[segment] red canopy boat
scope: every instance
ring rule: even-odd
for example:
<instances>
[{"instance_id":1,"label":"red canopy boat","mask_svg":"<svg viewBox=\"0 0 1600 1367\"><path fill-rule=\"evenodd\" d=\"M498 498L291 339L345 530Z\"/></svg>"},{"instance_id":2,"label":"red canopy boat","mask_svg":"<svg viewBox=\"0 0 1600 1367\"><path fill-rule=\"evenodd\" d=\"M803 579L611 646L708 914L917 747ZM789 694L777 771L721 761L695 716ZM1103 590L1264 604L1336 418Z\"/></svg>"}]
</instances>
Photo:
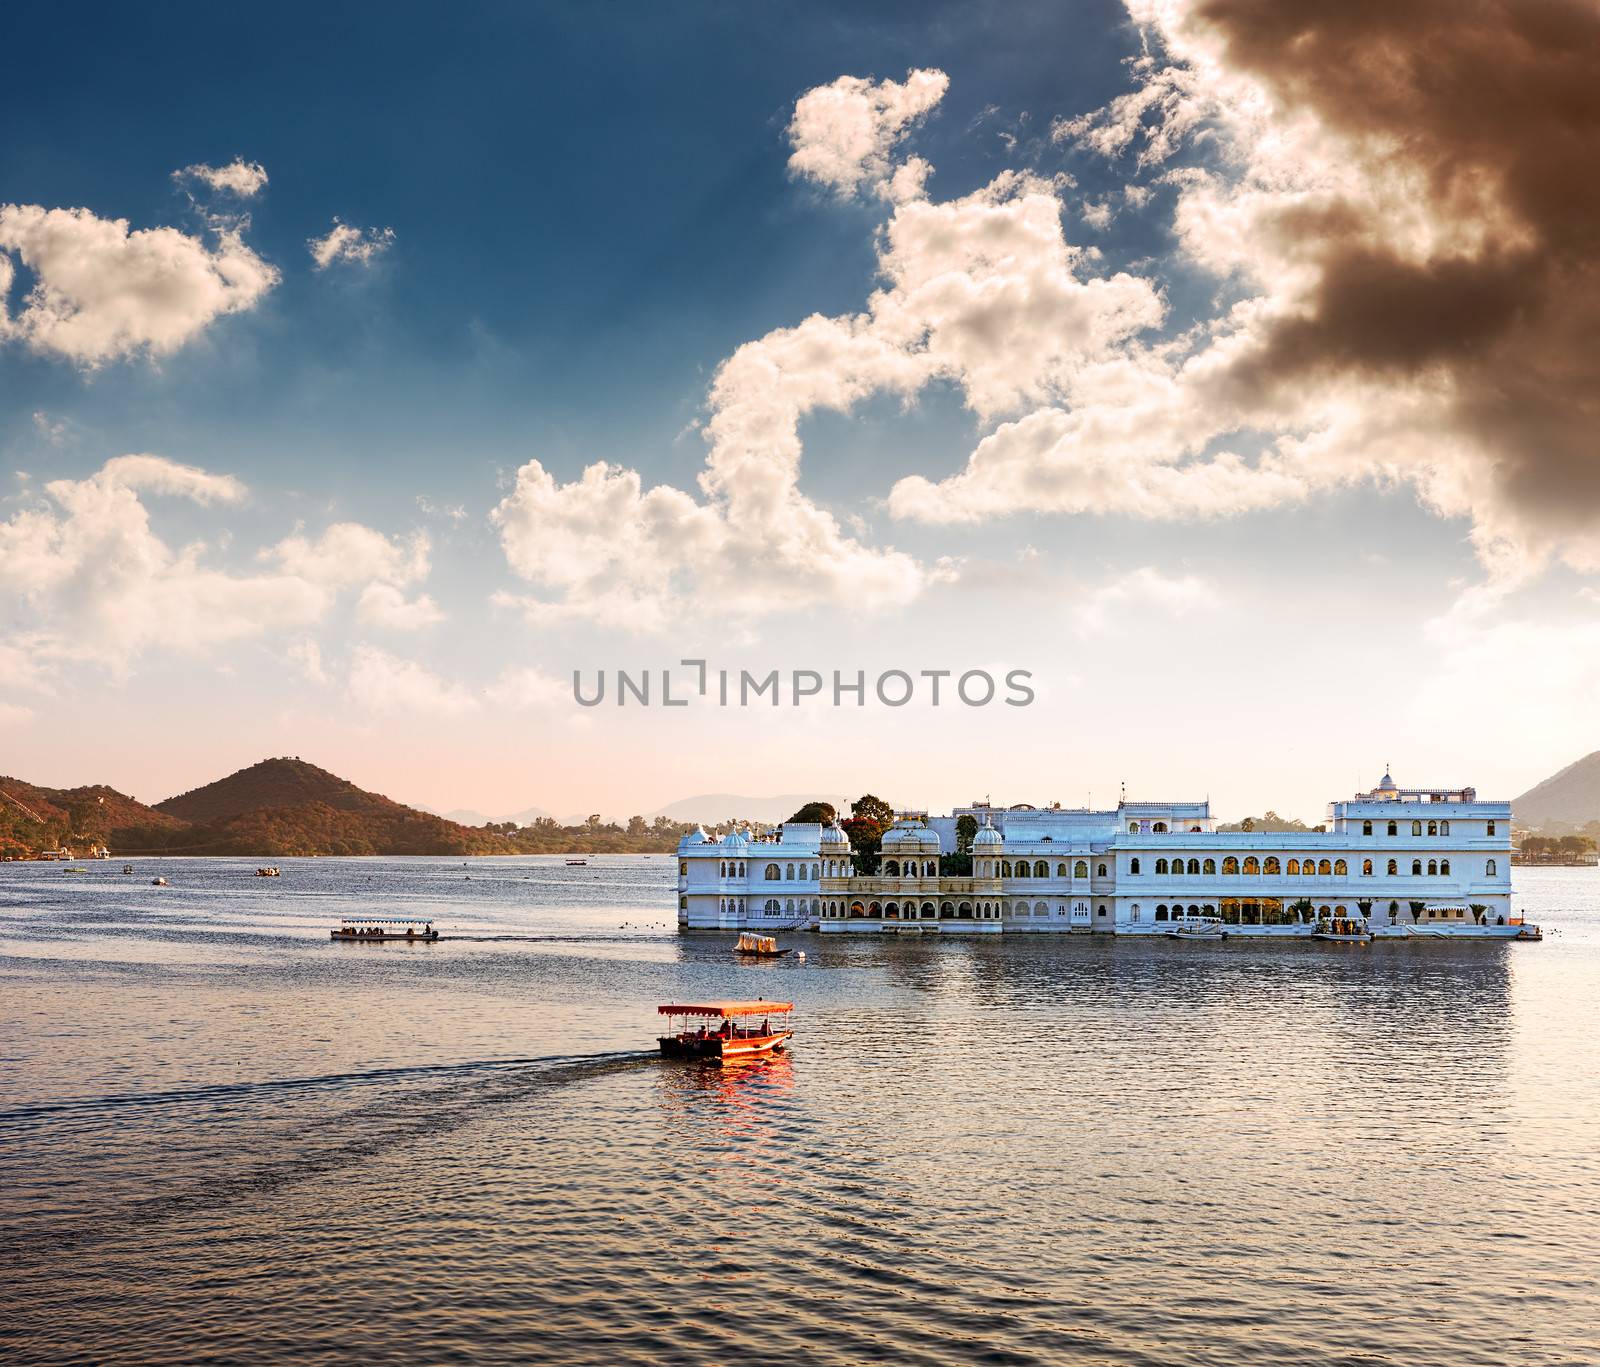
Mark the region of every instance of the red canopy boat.
<instances>
[{"instance_id":1,"label":"red canopy boat","mask_svg":"<svg viewBox=\"0 0 1600 1367\"><path fill-rule=\"evenodd\" d=\"M772 1026L771 1017L793 1011L793 1003L758 999L753 1001L727 1001L693 1004L669 1004L658 1007L658 1013L669 1018L683 1017L683 1029L659 1038L662 1056L667 1058L732 1060L782 1052L792 1030ZM717 1021L715 1028L707 1024L707 1018ZM702 1018L698 1026L694 1025L695 1018Z\"/></svg>"}]
</instances>

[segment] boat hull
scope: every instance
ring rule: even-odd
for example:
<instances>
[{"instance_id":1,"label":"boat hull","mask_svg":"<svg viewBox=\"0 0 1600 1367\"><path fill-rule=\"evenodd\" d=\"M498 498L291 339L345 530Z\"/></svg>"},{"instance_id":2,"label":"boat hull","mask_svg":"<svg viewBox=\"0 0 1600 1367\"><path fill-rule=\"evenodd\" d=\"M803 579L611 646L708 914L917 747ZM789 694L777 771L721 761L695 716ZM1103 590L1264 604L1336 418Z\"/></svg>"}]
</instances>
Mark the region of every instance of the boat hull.
<instances>
[{"instance_id":1,"label":"boat hull","mask_svg":"<svg viewBox=\"0 0 1600 1367\"><path fill-rule=\"evenodd\" d=\"M664 1058L688 1060L731 1061L746 1058L753 1058L782 1052L792 1031L782 1031L769 1035L740 1038L728 1038L712 1035L701 1038L696 1034L659 1037L660 1052Z\"/></svg>"},{"instance_id":2,"label":"boat hull","mask_svg":"<svg viewBox=\"0 0 1600 1367\"><path fill-rule=\"evenodd\" d=\"M361 943L388 942L432 942L439 939L439 932L412 935L398 934L363 935L333 931L329 934L332 940Z\"/></svg>"}]
</instances>

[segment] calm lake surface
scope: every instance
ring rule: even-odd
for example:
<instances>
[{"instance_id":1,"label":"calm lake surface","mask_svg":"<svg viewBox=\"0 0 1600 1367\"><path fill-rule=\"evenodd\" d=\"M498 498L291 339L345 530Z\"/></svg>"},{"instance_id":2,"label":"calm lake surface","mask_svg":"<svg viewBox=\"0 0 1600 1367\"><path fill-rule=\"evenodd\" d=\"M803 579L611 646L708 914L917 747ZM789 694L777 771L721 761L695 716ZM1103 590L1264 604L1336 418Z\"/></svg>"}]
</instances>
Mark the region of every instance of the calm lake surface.
<instances>
[{"instance_id":1,"label":"calm lake surface","mask_svg":"<svg viewBox=\"0 0 1600 1367\"><path fill-rule=\"evenodd\" d=\"M725 936L677 936L671 858L604 857L570 870L559 860L289 860L279 880L253 878L250 860L141 860L68 875L55 865L0 865L0 1361L31 1362L705 1362L1596 1364L1600 1349L1600 871L1517 869L1517 904L1547 928L1544 943L1340 945L1033 937L985 941L788 936L806 962L734 963ZM799 1006L792 1056L735 1070L663 1064L652 1058L659 1002L726 996L790 998ZM332 944L329 927L358 913L434 917L449 939L428 946Z\"/></svg>"}]
</instances>

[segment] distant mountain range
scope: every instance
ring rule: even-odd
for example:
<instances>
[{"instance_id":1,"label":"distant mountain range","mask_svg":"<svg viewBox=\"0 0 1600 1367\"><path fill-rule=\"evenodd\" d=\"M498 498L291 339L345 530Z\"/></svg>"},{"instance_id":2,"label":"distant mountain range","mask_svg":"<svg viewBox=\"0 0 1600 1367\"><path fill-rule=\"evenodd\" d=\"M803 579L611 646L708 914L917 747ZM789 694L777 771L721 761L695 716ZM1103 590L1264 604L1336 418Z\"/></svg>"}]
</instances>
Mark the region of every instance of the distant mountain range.
<instances>
[{"instance_id":1,"label":"distant mountain range","mask_svg":"<svg viewBox=\"0 0 1600 1367\"><path fill-rule=\"evenodd\" d=\"M829 802L841 810L847 810L850 799L839 795L809 793L780 795L761 798L735 794L719 793L700 795L679 800L648 814L648 818L664 817L672 821L699 823L720 823L735 817L765 823L780 823L807 803L815 801Z\"/></svg>"},{"instance_id":2,"label":"distant mountain range","mask_svg":"<svg viewBox=\"0 0 1600 1367\"><path fill-rule=\"evenodd\" d=\"M688 827L664 818L629 830L618 826L537 828L505 834L477 829L391 800L298 758L273 758L149 807L104 785L61 790L0 776L0 851L18 856L65 845L79 852L87 844L105 844L117 855L154 853L250 856L668 852Z\"/></svg>"},{"instance_id":3,"label":"distant mountain range","mask_svg":"<svg viewBox=\"0 0 1600 1367\"><path fill-rule=\"evenodd\" d=\"M1520 826L1539 827L1562 825L1578 828L1600 820L1600 751L1596 751L1561 770L1512 800L1513 820Z\"/></svg>"}]
</instances>

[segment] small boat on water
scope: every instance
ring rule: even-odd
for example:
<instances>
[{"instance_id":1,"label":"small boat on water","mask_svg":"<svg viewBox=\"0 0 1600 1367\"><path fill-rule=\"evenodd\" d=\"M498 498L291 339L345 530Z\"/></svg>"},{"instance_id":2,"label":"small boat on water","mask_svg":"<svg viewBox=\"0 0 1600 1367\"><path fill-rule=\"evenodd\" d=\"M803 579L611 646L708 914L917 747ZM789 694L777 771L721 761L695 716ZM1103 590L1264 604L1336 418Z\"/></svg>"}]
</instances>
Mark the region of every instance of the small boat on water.
<instances>
[{"instance_id":1,"label":"small boat on water","mask_svg":"<svg viewBox=\"0 0 1600 1367\"><path fill-rule=\"evenodd\" d=\"M671 1004L658 1006L658 1013L669 1018L683 1017L683 1028L673 1033L658 1038L662 1057L675 1059L732 1061L781 1053L793 1031L772 1026L771 1017L793 1011L793 1003L759 1000L754 1001L728 1001L692 1004ZM707 1028L707 1018L720 1022L715 1028ZM740 1024L760 1017L759 1024ZM691 1025L696 1018L703 1022L696 1027Z\"/></svg>"},{"instance_id":2,"label":"small boat on water","mask_svg":"<svg viewBox=\"0 0 1600 1367\"><path fill-rule=\"evenodd\" d=\"M1172 921L1166 933L1167 938L1186 940L1218 940L1227 938L1223 923L1220 917L1196 916L1183 916Z\"/></svg>"},{"instance_id":3,"label":"small boat on water","mask_svg":"<svg viewBox=\"0 0 1600 1367\"><path fill-rule=\"evenodd\" d=\"M741 933L733 949L736 954L749 957L780 957L790 952L787 948L780 948L774 938L747 933Z\"/></svg>"},{"instance_id":4,"label":"small boat on water","mask_svg":"<svg viewBox=\"0 0 1600 1367\"><path fill-rule=\"evenodd\" d=\"M565 862L568 867L583 867L587 866L587 860L583 858L568 858Z\"/></svg>"},{"instance_id":5,"label":"small boat on water","mask_svg":"<svg viewBox=\"0 0 1600 1367\"><path fill-rule=\"evenodd\" d=\"M151 880L152 886L168 886L168 880L162 876L157 876Z\"/></svg>"},{"instance_id":6,"label":"small boat on water","mask_svg":"<svg viewBox=\"0 0 1600 1367\"><path fill-rule=\"evenodd\" d=\"M1327 941L1367 944L1372 941L1372 934L1366 922L1360 919L1337 917L1321 917L1318 921L1312 938Z\"/></svg>"},{"instance_id":7,"label":"small boat on water","mask_svg":"<svg viewBox=\"0 0 1600 1367\"><path fill-rule=\"evenodd\" d=\"M63 869L62 872L68 874L83 874L89 871L85 866L70 866Z\"/></svg>"},{"instance_id":8,"label":"small boat on water","mask_svg":"<svg viewBox=\"0 0 1600 1367\"><path fill-rule=\"evenodd\" d=\"M131 875L134 871L132 864L123 865L122 871L123 875Z\"/></svg>"},{"instance_id":9,"label":"small boat on water","mask_svg":"<svg viewBox=\"0 0 1600 1367\"><path fill-rule=\"evenodd\" d=\"M280 869L276 866L265 866L259 867L255 870L255 876L260 877L277 877L281 876Z\"/></svg>"},{"instance_id":10,"label":"small boat on water","mask_svg":"<svg viewBox=\"0 0 1600 1367\"><path fill-rule=\"evenodd\" d=\"M403 919L359 918L345 920L339 928L330 932L330 938L334 940L373 943L392 941L416 942L437 940L441 937L430 921L419 921Z\"/></svg>"}]
</instances>

